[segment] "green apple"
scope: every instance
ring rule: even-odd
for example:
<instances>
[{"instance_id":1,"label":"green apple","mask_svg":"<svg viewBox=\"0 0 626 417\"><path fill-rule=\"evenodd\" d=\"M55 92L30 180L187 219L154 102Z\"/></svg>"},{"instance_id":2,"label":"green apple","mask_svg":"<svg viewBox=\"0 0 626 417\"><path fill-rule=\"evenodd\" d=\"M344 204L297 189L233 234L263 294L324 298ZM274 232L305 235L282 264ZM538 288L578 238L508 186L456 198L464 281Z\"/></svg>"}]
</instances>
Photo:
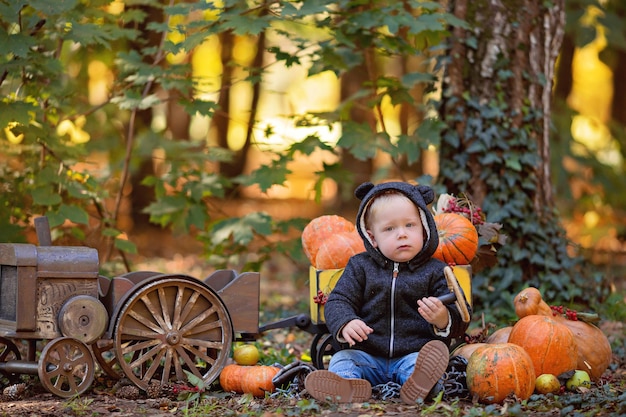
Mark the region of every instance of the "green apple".
<instances>
[{"instance_id":1,"label":"green apple","mask_svg":"<svg viewBox=\"0 0 626 417\"><path fill-rule=\"evenodd\" d=\"M573 376L567 380L566 385L567 389L571 390L575 390L579 387L583 387L588 389L591 388L591 383L589 375L586 371L580 370L576 370Z\"/></svg>"},{"instance_id":2,"label":"green apple","mask_svg":"<svg viewBox=\"0 0 626 417\"><path fill-rule=\"evenodd\" d=\"M535 387L535 392L542 394L555 393L559 392L561 386L560 382L556 376L552 374L543 374L536 378Z\"/></svg>"}]
</instances>

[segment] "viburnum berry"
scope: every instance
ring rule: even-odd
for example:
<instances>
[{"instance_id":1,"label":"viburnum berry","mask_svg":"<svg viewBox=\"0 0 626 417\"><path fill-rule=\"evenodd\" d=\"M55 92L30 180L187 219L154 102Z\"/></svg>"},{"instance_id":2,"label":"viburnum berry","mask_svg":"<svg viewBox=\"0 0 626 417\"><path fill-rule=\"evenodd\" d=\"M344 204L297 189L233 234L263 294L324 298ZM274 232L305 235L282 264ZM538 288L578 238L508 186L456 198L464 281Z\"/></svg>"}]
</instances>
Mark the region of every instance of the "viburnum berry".
<instances>
[{"instance_id":1,"label":"viburnum berry","mask_svg":"<svg viewBox=\"0 0 626 417\"><path fill-rule=\"evenodd\" d=\"M314 297L313 300L316 304L324 305L326 302L328 297L327 296L322 290L318 290L317 294L318 295Z\"/></svg>"},{"instance_id":2,"label":"viburnum berry","mask_svg":"<svg viewBox=\"0 0 626 417\"><path fill-rule=\"evenodd\" d=\"M552 309L554 317L555 316L564 314L564 310L563 306L550 306L551 310Z\"/></svg>"},{"instance_id":3,"label":"viburnum berry","mask_svg":"<svg viewBox=\"0 0 626 417\"><path fill-rule=\"evenodd\" d=\"M576 311L568 309L567 310L565 314L568 320L576 321L578 320L578 316Z\"/></svg>"}]
</instances>

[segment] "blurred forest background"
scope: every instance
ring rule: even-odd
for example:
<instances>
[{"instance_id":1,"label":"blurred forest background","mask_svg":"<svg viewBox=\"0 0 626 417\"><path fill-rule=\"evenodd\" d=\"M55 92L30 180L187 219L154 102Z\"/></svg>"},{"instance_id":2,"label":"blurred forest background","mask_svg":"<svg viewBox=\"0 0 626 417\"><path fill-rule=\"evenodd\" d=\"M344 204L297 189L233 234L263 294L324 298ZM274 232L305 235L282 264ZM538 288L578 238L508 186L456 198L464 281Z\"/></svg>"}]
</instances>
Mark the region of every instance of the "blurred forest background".
<instances>
[{"instance_id":1,"label":"blurred forest background","mask_svg":"<svg viewBox=\"0 0 626 417\"><path fill-rule=\"evenodd\" d=\"M501 223L508 239L493 264L476 274L474 286L479 306L505 310L511 294L529 283L543 288L551 298L593 306L608 300L626 283L626 180L624 162L626 147L626 6L622 0L576 0L491 2L481 1L244 1L70 0L57 2L0 0L0 241L34 243L33 218L45 214L50 218L55 244L83 244L99 248L102 265L110 274L131 268L146 256L169 257L199 253L208 268L259 269L271 275L287 263L304 280L308 266L299 242L299 233L311 218L332 212L353 219L357 204L351 192L360 182L396 179L432 184L439 193L468 194L484 211L489 222Z\"/></svg>"}]
</instances>

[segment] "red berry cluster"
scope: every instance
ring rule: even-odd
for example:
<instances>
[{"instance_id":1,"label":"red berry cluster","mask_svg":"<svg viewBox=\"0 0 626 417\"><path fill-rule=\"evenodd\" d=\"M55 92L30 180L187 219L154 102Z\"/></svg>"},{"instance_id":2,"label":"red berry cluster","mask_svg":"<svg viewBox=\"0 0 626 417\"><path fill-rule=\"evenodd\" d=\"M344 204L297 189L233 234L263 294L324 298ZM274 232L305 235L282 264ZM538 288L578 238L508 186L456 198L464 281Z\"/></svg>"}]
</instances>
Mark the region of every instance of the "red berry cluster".
<instances>
[{"instance_id":1,"label":"red berry cluster","mask_svg":"<svg viewBox=\"0 0 626 417\"><path fill-rule=\"evenodd\" d=\"M462 214L471 221L473 225L479 225L484 223L483 213L481 208L476 206L471 205L471 203L466 203L472 207L469 207L465 204L460 204L457 199L451 198L448 203L448 207L443 209L444 212L448 212Z\"/></svg>"},{"instance_id":2,"label":"red berry cluster","mask_svg":"<svg viewBox=\"0 0 626 417\"><path fill-rule=\"evenodd\" d=\"M317 294L318 295L314 297L313 300L316 304L324 305L327 301L328 296L321 290L318 290Z\"/></svg>"},{"instance_id":3,"label":"red berry cluster","mask_svg":"<svg viewBox=\"0 0 626 417\"><path fill-rule=\"evenodd\" d=\"M568 308L564 308L563 306L550 306L553 312L554 317L555 316L560 315L560 316L565 315L566 318L573 321L577 321L578 320L578 316L576 311Z\"/></svg>"}]
</instances>

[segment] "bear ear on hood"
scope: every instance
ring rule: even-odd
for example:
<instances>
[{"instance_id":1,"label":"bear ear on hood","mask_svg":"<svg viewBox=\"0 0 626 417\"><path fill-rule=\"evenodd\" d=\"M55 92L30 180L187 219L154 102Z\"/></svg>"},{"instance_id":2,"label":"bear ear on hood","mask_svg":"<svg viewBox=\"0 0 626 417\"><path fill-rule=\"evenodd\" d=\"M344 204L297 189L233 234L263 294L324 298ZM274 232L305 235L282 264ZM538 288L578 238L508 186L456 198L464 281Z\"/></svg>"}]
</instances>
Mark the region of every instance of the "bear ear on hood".
<instances>
[{"instance_id":1,"label":"bear ear on hood","mask_svg":"<svg viewBox=\"0 0 626 417\"><path fill-rule=\"evenodd\" d=\"M365 182L360 185L355 189L354 194L359 200L362 200L373 187L374 189L374 184L370 182Z\"/></svg>"},{"instance_id":2,"label":"bear ear on hood","mask_svg":"<svg viewBox=\"0 0 626 417\"><path fill-rule=\"evenodd\" d=\"M419 185L418 184L417 189L422 196L426 205L431 204L434 200L434 191L431 187L423 185Z\"/></svg>"}]
</instances>

